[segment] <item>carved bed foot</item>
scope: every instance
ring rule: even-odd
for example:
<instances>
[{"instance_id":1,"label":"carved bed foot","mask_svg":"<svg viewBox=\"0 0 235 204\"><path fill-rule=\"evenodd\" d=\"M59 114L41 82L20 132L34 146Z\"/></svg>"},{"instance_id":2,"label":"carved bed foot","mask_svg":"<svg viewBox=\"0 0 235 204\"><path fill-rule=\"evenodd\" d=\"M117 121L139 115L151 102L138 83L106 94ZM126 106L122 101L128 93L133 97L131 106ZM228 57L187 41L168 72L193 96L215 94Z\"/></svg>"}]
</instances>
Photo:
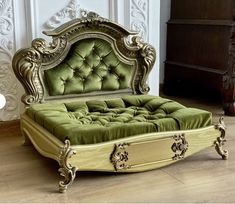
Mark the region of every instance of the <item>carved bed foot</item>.
<instances>
[{"instance_id":1,"label":"carved bed foot","mask_svg":"<svg viewBox=\"0 0 235 204\"><path fill-rule=\"evenodd\" d=\"M31 141L27 135L22 129L21 132L21 133L24 139L23 144L24 146L28 146L32 145L32 142Z\"/></svg>"},{"instance_id":2,"label":"carved bed foot","mask_svg":"<svg viewBox=\"0 0 235 204\"><path fill-rule=\"evenodd\" d=\"M219 120L219 124L215 126L217 127L216 128L220 130L221 133L220 138L219 136L215 142L215 149L222 158L222 159L227 160L228 158L228 151L223 149L223 146L226 141L225 138L225 127L226 129L223 119L223 118L222 116Z\"/></svg>"},{"instance_id":3,"label":"carved bed foot","mask_svg":"<svg viewBox=\"0 0 235 204\"><path fill-rule=\"evenodd\" d=\"M67 189L69 185L71 185L76 176L76 174L77 168L72 166L72 165L68 163L68 159L71 158L72 155L76 154L76 151L70 148L70 144L69 140L66 140L65 142L65 146L61 149L59 161L60 167L58 171L60 172L60 175L64 177L64 180L59 182L59 192L63 193L66 192Z\"/></svg>"}]
</instances>

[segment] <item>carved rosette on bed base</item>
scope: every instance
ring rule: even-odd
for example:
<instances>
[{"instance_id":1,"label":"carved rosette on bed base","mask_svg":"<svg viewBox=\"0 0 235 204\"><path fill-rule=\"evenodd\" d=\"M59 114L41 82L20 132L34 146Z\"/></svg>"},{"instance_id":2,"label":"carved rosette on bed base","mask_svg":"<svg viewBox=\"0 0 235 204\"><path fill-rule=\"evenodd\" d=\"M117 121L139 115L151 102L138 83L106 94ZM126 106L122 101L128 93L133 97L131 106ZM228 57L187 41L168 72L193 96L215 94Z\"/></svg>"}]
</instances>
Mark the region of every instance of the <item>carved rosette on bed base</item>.
<instances>
[{"instance_id":1,"label":"carved rosette on bed base","mask_svg":"<svg viewBox=\"0 0 235 204\"><path fill-rule=\"evenodd\" d=\"M59 163L60 167L58 171L60 172L60 175L64 177L64 180L59 182L59 192L63 193L66 192L67 189L69 185L71 185L76 176L76 174L77 168L72 166L69 162L68 164L68 159L72 157L72 156L76 154L76 151L71 148L69 140L66 140L65 143L64 147L61 149L59 159Z\"/></svg>"}]
</instances>

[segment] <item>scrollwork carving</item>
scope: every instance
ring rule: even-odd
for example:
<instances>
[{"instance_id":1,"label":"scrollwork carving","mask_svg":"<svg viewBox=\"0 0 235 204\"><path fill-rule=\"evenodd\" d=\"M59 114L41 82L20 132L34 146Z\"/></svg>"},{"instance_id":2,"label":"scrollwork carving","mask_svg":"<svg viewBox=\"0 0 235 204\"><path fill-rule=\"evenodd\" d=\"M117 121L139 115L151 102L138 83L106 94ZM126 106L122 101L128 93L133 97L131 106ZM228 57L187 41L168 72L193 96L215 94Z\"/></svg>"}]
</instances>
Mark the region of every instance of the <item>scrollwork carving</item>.
<instances>
[{"instance_id":1,"label":"scrollwork carving","mask_svg":"<svg viewBox=\"0 0 235 204\"><path fill-rule=\"evenodd\" d=\"M77 1L78 0L71 0L66 7L63 8L52 16L51 18L44 23L45 28L52 29L56 28L57 27L63 23L69 20L71 20L79 17L80 13L80 6Z\"/></svg>"},{"instance_id":2,"label":"scrollwork carving","mask_svg":"<svg viewBox=\"0 0 235 204\"><path fill-rule=\"evenodd\" d=\"M2 0L0 3L0 34L5 35L7 35L11 33L12 30L13 32L13 23L12 16L13 18L12 11L12 1L8 0Z\"/></svg>"},{"instance_id":3,"label":"scrollwork carving","mask_svg":"<svg viewBox=\"0 0 235 204\"><path fill-rule=\"evenodd\" d=\"M58 171L60 172L60 175L64 177L64 180L59 182L59 192L63 193L66 192L67 189L69 185L71 185L76 176L76 174L77 168L72 166L72 165L68 163L68 159L72 157L72 156L76 154L76 151L72 149L71 149L69 140L66 140L65 143L64 147L61 149L60 154L59 161L60 167Z\"/></svg>"},{"instance_id":4,"label":"scrollwork carving","mask_svg":"<svg viewBox=\"0 0 235 204\"><path fill-rule=\"evenodd\" d=\"M140 52L144 60L142 68L142 75L141 80L139 84L139 90L141 94L147 94L149 91L149 87L147 83L147 81L149 74L153 67L156 57L156 52L154 48L150 44L144 43L143 42ZM141 46L141 43L140 44Z\"/></svg>"},{"instance_id":5,"label":"scrollwork carving","mask_svg":"<svg viewBox=\"0 0 235 204\"><path fill-rule=\"evenodd\" d=\"M131 0L131 19L130 26L131 24L131 29L138 31L140 36L145 40L147 40L148 34L148 19L147 15L148 9L148 0Z\"/></svg>"},{"instance_id":6,"label":"scrollwork carving","mask_svg":"<svg viewBox=\"0 0 235 204\"><path fill-rule=\"evenodd\" d=\"M25 89L25 93L22 97L22 102L28 105L35 103L36 103L40 100L39 96L40 90L37 89L40 88L36 86L35 81L36 75L38 72L38 70L41 65L41 56L39 52L32 48L27 49L23 50L22 51L14 56L12 65L15 73L17 77L21 82Z\"/></svg>"},{"instance_id":7,"label":"scrollwork carving","mask_svg":"<svg viewBox=\"0 0 235 204\"><path fill-rule=\"evenodd\" d=\"M178 134L173 136L174 141L175 141L171 147L172 151L176 154L171 158L174 160L179 160L184 158L185 154L185 153L188 149L188 143L185 138L185 135L183 134Z\"/></svg>"},{"instance_id":8,"label":"scrollwork carving","mask_svg":"<svg viewBox=\"0 0 235 204\"><path fill-rule=\"evenodd\" d=\"M13 4L12 0L1 0L0 3L0 93L6 97L7 102L5 107L1 110L0 115L0 121L4 121L18 119L19 117L18 94L18 85L16 81L15 77L12 71L11 63L13 55L14 49L14 31L13 8Z\"/></svg>"},{"instance_id":9,"label":"scrollwork carving","mask_svg":"<svg viewBox=\"0 0 235 204\"><path fill-rule=\"evenodd\" d=\"M111 155L110 160L114 167L114 168L116 171L123 170L130 168L130 166L126 163L128 160L128 152L126 148L130 145L127 143L123 143L121 144L115 144L114 150L112 154Z\"/></svg>"},{"instance_id":10,"label":"scrollwork carving","mask_svg":"<svg viewBox=\"0 0 235 204\"><path fill-rule=\"evenodd\" d=\"M52 42L53 43L47 44L47 43L44 39L40 38L36 39L32 41L32 47L39 52L42 56L42 63L44 63L44 64L52 61L59 56L60 56L65 49L67 45L67 41L64 37L60 37L58 38L54 38Z\"/></svg>"},{"instance_id":11,"label":"scrollwork carving","mask_svg":"<svg viewBox=\"0 0 235 204\"><path fill-rule=\"evenodd\" d=\"M219 120L219 123L214 127L217 129L221 132L220 138L219 136L215 142L215 148L218 153L222 158L222 159L227 160L228 158L228 150L224 150L223 147L224 143L226 142L225 135L225 130L226 128L223 117L222 116Z\"/></svg>"}]
</instances>

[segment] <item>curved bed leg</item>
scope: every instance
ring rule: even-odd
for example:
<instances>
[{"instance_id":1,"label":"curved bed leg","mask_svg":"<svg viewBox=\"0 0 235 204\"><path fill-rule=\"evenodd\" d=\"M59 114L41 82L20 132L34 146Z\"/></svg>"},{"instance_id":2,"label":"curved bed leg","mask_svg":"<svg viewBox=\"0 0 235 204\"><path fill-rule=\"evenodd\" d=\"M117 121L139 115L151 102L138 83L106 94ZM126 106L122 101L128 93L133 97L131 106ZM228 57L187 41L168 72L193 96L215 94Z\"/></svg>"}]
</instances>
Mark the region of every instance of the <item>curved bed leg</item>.
<instances>
[{"instance_id":1,"label":"curved bed leg","mask_svg":"<svg viewBox=\"0 0 235 204\"><path fill-rule=\"evenodd\" d=\"M21 133L24 139L23 144L24 146L28 146L32 145L32 143L27 134L24 130L21 130Z\"/></svg>"},{"instance_id":2,"label":"curved bed leg","mask_svg":"<svg viewBox=\"0 0 235 204\"><path fill-rule=\"evenodd\" d=\"M66 192L67 189L69 185L71 185L76 176L76 174L77 168L72 166L72 165L68 163L68 159L71 158L72 155L76 154L76 151L70 148L70 144L69 140L66 140L65 143L64 147L61 149L60 154L59 161L60 167L58 171L60 172L60 175L64 177L64 180L59 182L59 192L63 193Z\"/></svg>"},{"instance_id":3,"label":"curved bed leg","mask_svg":"<svg viewBox=\"0 0 235 204\"><path fill-rule=\"evenodd\" d=\"M219 124L217 126L216 124L216 129L219 129L221 133L220 138L219 136L215 142L215 149L222 158L222 159L227 160L228 158L228 151L223 149L223 146L226 141L225 138L225 131L226 127L224 123L223 117L222 116L219 120Z\"/></svg>"}]
</instances>

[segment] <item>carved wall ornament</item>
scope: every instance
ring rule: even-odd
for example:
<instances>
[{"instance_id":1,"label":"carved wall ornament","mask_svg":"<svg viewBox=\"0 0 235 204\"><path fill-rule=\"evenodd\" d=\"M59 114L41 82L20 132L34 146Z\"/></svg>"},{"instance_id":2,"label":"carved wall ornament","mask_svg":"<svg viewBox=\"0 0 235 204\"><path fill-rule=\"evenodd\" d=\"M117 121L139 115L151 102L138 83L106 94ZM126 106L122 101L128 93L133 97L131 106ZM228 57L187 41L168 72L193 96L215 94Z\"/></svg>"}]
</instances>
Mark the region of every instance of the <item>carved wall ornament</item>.
<instances>
[{"instance_id":1,"label":"carved wall ornament","mask_svg":"<svg viewBox=\"0 0 235 204\"><path fill-rule=\"evenodd\" d=\"M176 154L171 158L174 160L176 160L183 159L188 148L188 143L185 138L185 135L183 134L178 134L173 136L174 141L175 141L171 147L172 151Z\"/></svg>"},{"instance_id":2,"label":"carved wall ornament","mask_svg":"<svg viewBox=\"0 0 235 204\"><path fill-rule=\"evenodd\" d=\"M148 14L149 0L131 0L131 6L130 27L133 31L134 30L138 31L140 36L146 41L148 40L148 19Z\"/></svg>"},{"instance_id":3,"label":"carved wall ornament","mask_svg":"<svg viewBox=\"0 0 235 204\"><path fill-rule=\"evenodd\" d=\"M225 136L225 130L226 128L224 123L224 119L222 116L219 120L219 124L215 126L215 127L221 131L221 133L220 138L219 136L215 142L215 148L218 153L222 158L222 159L227 160L228 158L228 151L223 149L223 146L226 141Z\"/></svg>"},{"instance_id":4,"label":"carved wall ornament","mask_svg":"<svg viewBox=\"0 0 235 204\"><path fill-rule=\"evenodd\" d=\"M71 185L76 176L76 174L77 168L72 166L72 165L68 163L68 159L72 157L72 156L76 154L76 151L70 148L70 141L66 139L64 147L61 149L60 154L59 161L60 167L58 171L60 172L60 175L64 177L64 180L59 182L59 191L62 193L66 192L67 189L69 185Z\"/></svg>"},{"instance_id":5,"label":"carved wall ornament","mask_svg":"<svg viewBox=\"0 0 235 204\"><path fill-rule=\"evenodd\" d=\"M81 9L79 4L78 4L77 0L70 0L70 1L67 6L63 8L52 16L51 18L44 23L44 27L47 29L53 29L57 27L70 20L75 19L84 15L87 15L85 14L89 12L88 11L84 9Z\"/></svg>"},{"instance_id":6,"label":"carved wall ornament","mask_svg":"<svg viewBox=\"0 0 235 204\"><path fill-rule=\"evenodd\" d=\"M128 154L127 147L130 145L127 143L122 143L120 144L115 144L114 150L112 154L111 155L110 159L112 164L113 164L114 168L116 171L123 170L130 168L131 167L127 164L128 158Z\"/></svg>"},{"instance_id":7,"label":"carved wall ornament","mask_svg":"<svg viewBox=\"0 0 235 204\"><path fill-rule=\"evenodd\" d=\"M5 108L1 110L0 115L0 121L13 120L19 118L18 94L18 84L16 83L16 79L12 71L11 63L14 51L15 51L14 44L14 31L13 8L13 0L0 0L0 93L6 97L7 102Z\"/></svg>"}]
</instances>

